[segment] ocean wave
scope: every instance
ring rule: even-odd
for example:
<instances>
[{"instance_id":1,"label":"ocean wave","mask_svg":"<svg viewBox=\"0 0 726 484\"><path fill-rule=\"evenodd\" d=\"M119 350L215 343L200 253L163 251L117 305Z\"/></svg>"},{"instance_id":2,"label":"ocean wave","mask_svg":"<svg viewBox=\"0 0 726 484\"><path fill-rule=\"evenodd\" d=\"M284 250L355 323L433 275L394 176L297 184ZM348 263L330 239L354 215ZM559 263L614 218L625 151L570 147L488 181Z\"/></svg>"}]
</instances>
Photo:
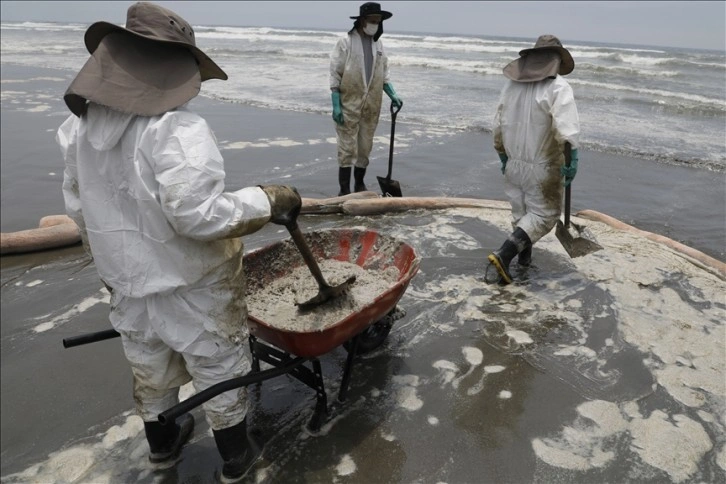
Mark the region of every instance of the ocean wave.
<instances>
[{"instance_id":1,"label":"ocean wave","mask_svg":"<svg viewBox=\"0 0 726 484\"><path fill-rule=\"evenodd\" d=\"M466 43L450 44L439 42L416 42L408 40L392 39L388 38L384 43L385 47L392 50L417 49L423 49L454 52L461 53L485 53L518 55L520 49L510 45L491 45L472 43Z\"/></svg>"},{"instance_id":2,"label":"ocean wave","mask_svg":"<svg viewBox=\"0 0 726 484\"><path fill-rule=\"evenodd\" d=\"M723 112L726 111L726 101L722 99L712 98L694 94L683 93L653 89L640 88L631 86L580 80L575 78L569 79L570 84L575 85L598 88L608 91L618 91L631 92L636 94L678 99L695 103L699 103L716 109Z\"/></svg>"},{"instance_id":3,"label":"ocean wave","mask_svg":"<svg viewBox=\"0 0 726 484\"><path fill-rule=\"evenodd\" d=\"M4 42L2 46L3 56L22 55L35 56L39 57L47 55L52 56L64 55L71 54L86 55L87 51L80 45L70 46L72 45L54 44L36 45L25 43L12 43Z\"/></svg>"},{"instance_id":4,"label":"ocean wave","mask_svg":"<svg viewBox=\"0 0 726 484\"><path fill-rule=\"evenodd\" d=\"M582 63L578 62L576 67L578 71L585 71L599 73L632 76L640 76L661 78L664 77L677 77L683 75L680 71L649 70L645 70L632 67L614 66L608 66L588 63L586 62Z\"/></svg>"},{"instance_id":5,"label":"ocean wave","mask_svg":"<svg viewBox=\"0 0 726 484\"><path fill-rule=\"evenodd\" d=\"M273 38L279 36L300 36L300 35L317 37L321 35L330 36L339 36L342 32L338 32L323 30L289 29L274 28L268 27L240 27L218 26L200 26L195 29L197 35L216 32L219 33L243 34L269 35Z\"/></svg>"},{"instance_id":6,"label":"ocean wave","mask_svg":"<svg viewBox=\"0 0 726 484\"><path fill-rule=\"evenodd\" d=\"M498 63L464 60L448 60L439 58L427 57L405 56L396 56L388 60L390 65L397 66L418 67L474 73L481 73L495 75L500 75L502 66Z\"/></svg>"},{"instance_id":7,"label":"ocean wave","mask_svg":"<svg viewBox=\"0 0 726 484\"><path fill-rule=\"evenodd\" d=\"M693 60L675 57L649 57L637 55L626 55L621 53L605 52L585 52L571 51L572 55L575 60L592 58L593 59L602 59L615 62L650 68L659 67L679 67L685 70L692 71L694 67L699 69L726 70L726 63L710 62L701 62Z\"/></svg>"},{"instance_id":8,"label":"ocean wave","mask_svg":"<svg viewBox=\"0 0 726 484\"><path fill-rule=\"evenodd\" d=\"M251 57L262 57L268 60L275 58L279 60L292 59L296 60L305 59L328 59L331 55L326 51L310 51L295 49L271 48L217 48L213 47L205 50L210 56L229 57L238 57L242 56Z\"/></svg>"},{"instance_id":9,"label":"ocean wave","mask_svg":"<svg viewBox=\"0 0 726 484\"><path fill-rule=\"evenodd\" d=\"M315 42L333 45L336 38L340 37L342 33L319 31L286 30L265 28L221 27L216 27L203 30L195 30L196 39L244 40L254 42L276 42L305 43Z\"/></svg>"},{"instance_id":10,"label":"ocean wave","mask_svg":"<svg viewBox=\"0 0 726 484\"><path fill-rule=\"evenodd\" d=\"M571 53L573 50L582 51L600 51L604 54L610 54L614 52L634 52L641 53L660 54L664 54L667 52L663 50L648 49L605 46L590 46L574 44L565 46Z\"/></svg>"},{"instance_id":11,"label":"ocean wave","mask_svg":"<svg viewBox=\"0 0 726 484\"><path fill-rule=\"evenodd\" d=\"M0 29L9 30L19 30L42 31L85 31L88 26L81 24L51 23L53 22L31 22L27 21L25 22L4 22L0 23Z\"/></svg>"}]
</instances>

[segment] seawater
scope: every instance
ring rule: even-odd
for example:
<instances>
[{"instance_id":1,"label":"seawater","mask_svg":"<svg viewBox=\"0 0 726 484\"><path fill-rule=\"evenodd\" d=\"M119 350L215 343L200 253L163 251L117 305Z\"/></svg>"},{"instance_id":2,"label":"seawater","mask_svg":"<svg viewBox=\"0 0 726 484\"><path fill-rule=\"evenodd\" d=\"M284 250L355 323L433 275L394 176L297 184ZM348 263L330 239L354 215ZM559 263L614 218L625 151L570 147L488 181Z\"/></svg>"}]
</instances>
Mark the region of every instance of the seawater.
<instances>
[{"instance_id":1,"label":"seawater","mask_svg":"<svg viewBox=\"0 0 726 484\"><path fill-rule=\"evenodd\" d=\"M584 149L680 164L723 172L726 168L726 51L717 51L571 41L561 38L576 62L575 71L566 77L574 89L582 127L581 145ZM495 108L505 79L500 70L522 50L532 46L537 34L532 39L386 32L382 39L389 58L391 80L405 103L398 122L420 125L422 129L459 131L466 130L490 132ZM230 75L227 82L213 80L205 83L202 95L225 101L272 109L316 113L330 112L329 79L329 56L337 39L345 32L268 28L196 26L197 44ZM83 44L83 35L88 25L27 22L17 23L3 22L1 63L62 69L72 73L81 68L88 56Z\"/></svg>"}]
</instances>

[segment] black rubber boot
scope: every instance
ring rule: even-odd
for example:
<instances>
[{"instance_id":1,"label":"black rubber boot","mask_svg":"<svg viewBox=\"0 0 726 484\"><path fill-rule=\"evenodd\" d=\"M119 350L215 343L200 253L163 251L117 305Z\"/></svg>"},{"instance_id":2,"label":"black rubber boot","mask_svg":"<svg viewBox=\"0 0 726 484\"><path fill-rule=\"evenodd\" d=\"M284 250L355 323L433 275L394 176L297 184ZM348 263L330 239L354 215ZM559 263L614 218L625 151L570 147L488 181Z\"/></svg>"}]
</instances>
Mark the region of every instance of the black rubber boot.
<instances>
[{"instance_id":1,"label":"black rubber boot","mask_svg":"<svg viewBox=\"0 0 726 484\"><path fill-rule=\"evenodd\" d=\"M338 196L346 195L351 193L350 190L351 167L339 167L339 180L340 190Z\"/></svg>"},{"instance_id":2,"label":"black rubber boot","mask_svg":"<svg viewBox=\"0 0 726 484\"><path fill-rule=\"evenodd\" d=\"M354 177L355 181L354 186L354 191L356 192L367 191L367 188L364 182L364 178L366 173L366 168L354 167Z\"/></svg>"},{"instance_id":3,"label":"black rubber boot","mask_svg":"<svg viewBox=\"0 0 726 484\"><path fill-rule=\"evenodd\" d=\"M495 267L500 277L499 283L506 285L512 283L512 278L509 272L509 266L513 258L517 255L518 251L516 244L510 240L508 238L499 249L488 256L489 262Z\"/></svg>"},{"instance_id":4,"label":"black rubber boot","mask_svg":"<svg viewBox=\"0 0 726 484\"><path fill-rule=\"evenodd\" d=\"M224 462L220 481L225 484L241 482L247 472L261 454L261 448L257 442L248 434L246 419L238 424L228 428L220 430L213 430L214 439L220 454Z\"/></svg>"},{"instance_id":5,"label":"black rubber boot","mask_svg":"<svg viewBox=\"0 0 726 484\"><path fill-rule=\"evenodd\" d=\"M518 259L518 265L527 266L531 263L532 249L533 245L527 233L521 228L517 227L511 236L515 239L514 241L517 245L519 250Z\"/></svg>"},{"instance_id":6,"label":"black rubber boot","mask_svg":"<svg viewBox=\"0 0 726 484\"><path fill-rule=\"evenodd\" d=\"M518 227L502 245L499 250L489 255L488 259L496 269L500 276L500 283L505 285L512 282L512 278L509 270L509 266L513 258L528 248L531 250L531 240L524 230Z\"/></svg>"},{"instance_id":7,"label":"black rubber boot","mask_svg":"<svg viewBox=\"0 0 726 484\"><path fill-rule=\"evenodd\" d=\"M528 267L532 262L532 241L524 230L517 227L511 235L517 240L515 242L520 249L517 259L517 264L523 267Z\"/></svg>"},{"instance_id":8,"label":"black rubber boot","mask_svg":"<svg viewBox=\"0 0 726 484\"><path fill-rule=\"evenodd\" d=\"M518 256L518 265L524 267L528 267L531 263L532 250L532 246L530 245L520 252Z\"/></svg>"},{"instance_id":9,"label":"black rubber boot","mask_svg":"<svg viewBox=\"0 0 726 484\"><path fill-rule=\"evenodd\" d=\"M149 444L150 450L149 458L150 462L157 464L173 460L178 456L183 446L189 439L192 433L194 426L194 419L192 415L187 413L177 419L174 425L170 424L164 425L158 422L144 422L144 427L147 440Z\"/></svg>"}]
</instances>

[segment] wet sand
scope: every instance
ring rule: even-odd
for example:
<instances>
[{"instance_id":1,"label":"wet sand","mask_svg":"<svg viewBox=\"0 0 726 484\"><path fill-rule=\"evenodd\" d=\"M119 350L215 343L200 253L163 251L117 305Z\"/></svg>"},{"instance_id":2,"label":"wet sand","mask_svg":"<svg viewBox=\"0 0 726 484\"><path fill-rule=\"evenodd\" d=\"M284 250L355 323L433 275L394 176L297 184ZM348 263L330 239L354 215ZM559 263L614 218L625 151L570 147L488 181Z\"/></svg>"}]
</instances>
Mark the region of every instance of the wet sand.
<instances>
[{"instance_id":1,"label":"wet sand","mask_svg":"<svg viewBox=\"0 0 726 484\"><path fill-rule=\"evenodd\" d=\"M264 458L253 469L256 482L451 482L722 482L726 474L724 360L725 282L653 244L586 222L607 245L605 252L570 261L551 233L534 248L534 266L526 271L514 266L518 283L505 289L484 283L484 257L506 237L507 213L468 210L372 217L313 216L300 219L302 231L331 227L369 226L413 244L422 258L421 268L399 305L407 312L395 325L385 344L356 363L347 403L333 406L332 419L314 436L304 429L314 407L314 391L283 375L251 389L251 422L265 442ZM152 472L145 460L146 446L138 418L132 415L131 378L118 339L63 350L61 338L109 328L107 298L93 267L79 247L0 258L2 290L1 358L2 482L210 482L221 464L202 413L196 408L197 428L176 469ZM724 175L595 153L582 153L580 172L573 185L573 210L596 209L642 229L660 233L724 260ZM267 111L198 98L191 105L207 118L223 148L230 188L269 183L294 184L305 197L328 198L337 192L332 122L325 116ZM64 212L60 186L63 166L53 138L67 111L58 101L67 82L43 80L23 85L28 97L2 98L2 231L33 228L42 216ZM505 199L490 136L480 133L419 133L420 127L406 125L403 110L398 117L393 178L401 182L404 195ZM332 405L347 352L341 347L320 358ZM246 251L289 237L283 228L271 225L245 239ZM377 192L375 175L385 175L388 145L377 142L366 183ZM64 77L66 72L3 68L3 78ZM28 112L39 93L52 95L46 111ZM390 129L383 116L377 134L386 140Z\"/></svg>"}]
</instances>

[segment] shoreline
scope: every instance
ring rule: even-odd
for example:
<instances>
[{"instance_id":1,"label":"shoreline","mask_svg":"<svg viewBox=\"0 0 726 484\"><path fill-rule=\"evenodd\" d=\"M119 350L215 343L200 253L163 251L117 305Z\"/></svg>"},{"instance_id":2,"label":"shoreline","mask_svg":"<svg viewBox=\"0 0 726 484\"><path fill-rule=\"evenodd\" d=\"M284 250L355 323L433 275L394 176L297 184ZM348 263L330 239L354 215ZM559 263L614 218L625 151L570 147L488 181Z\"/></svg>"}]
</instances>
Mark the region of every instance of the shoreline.
<instances>
[{"instance_id":1,"label":"shoreline","mask_svg":"<svg viewBox=\"0 0 726 484\"><path fill-rule=\"evenodd\" d=\"M583 151L580 171L573 184L572 212L588 209L604 213L636 228L668 237L720 260L726 260L726 191L721 177L706 169L689 166L669 165L651 160ZM227 173L227 190L257 184L293 184L305 197L326 198L337 195L337 169L334 126L327 115L264 109L197 96L189 105L207 119L219 142ZM3 85L2 118L2 196L0 226L1 232L12 232L37 227L38 220L44 216L64 213L61 189L63 168L54 133L69 113L61 97L72 73L53 69L12 66L9 70L4 67L3 75L13 80L25 73L28 82ZM404 196L446 196L506 201L497 158L488 132L424 130L420 125L407 124L403 112L397 122L392 178L401 182ZM369 190L377 190L376 176L386 176L390 130L389 116L382 112L366 179ZM20 90L21 85L25 95L5 96L11 90ZM62 77L49 74L63 72Z\"/></svg>"}]
</instances>

